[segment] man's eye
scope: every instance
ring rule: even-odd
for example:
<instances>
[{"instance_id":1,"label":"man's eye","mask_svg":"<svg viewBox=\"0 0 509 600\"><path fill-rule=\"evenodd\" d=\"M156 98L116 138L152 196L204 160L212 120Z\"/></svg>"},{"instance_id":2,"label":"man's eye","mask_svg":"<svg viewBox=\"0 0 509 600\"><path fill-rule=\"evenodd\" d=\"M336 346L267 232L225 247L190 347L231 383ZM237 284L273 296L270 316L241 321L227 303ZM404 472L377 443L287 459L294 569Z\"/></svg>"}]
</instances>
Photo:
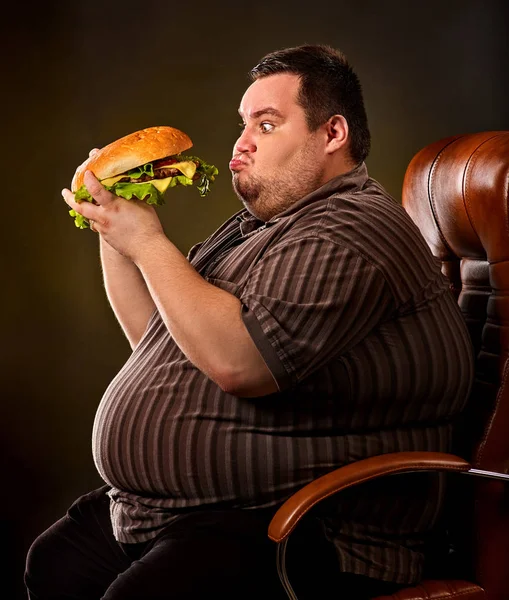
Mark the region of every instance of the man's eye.
<instances>
[{"instance_id":1,"label":"man's eye","mask_svg":"<svg viewBox=\"0 0 509 600\"><path fill-rule=\"evenodd\" d=\"M260 124L260 128L263 133L267 133L273 130L274 126L270 123L267 122L263 122Z\"/></svg>"}]
</instances>

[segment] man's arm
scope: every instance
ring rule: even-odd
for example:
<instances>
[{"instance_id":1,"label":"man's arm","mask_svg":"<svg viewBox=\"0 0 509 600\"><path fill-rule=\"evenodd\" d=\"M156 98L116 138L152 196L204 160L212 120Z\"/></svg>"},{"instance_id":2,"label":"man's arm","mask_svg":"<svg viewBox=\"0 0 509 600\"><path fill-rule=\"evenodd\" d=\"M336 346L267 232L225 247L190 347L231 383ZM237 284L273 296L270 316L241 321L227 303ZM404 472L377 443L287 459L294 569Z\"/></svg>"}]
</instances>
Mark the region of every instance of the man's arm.
<instances>
[{"instance_id":1,"label":"man's arm","mask_svg":"<svg viewBox=\"0 0 509 600\"><path fill-rule=\"evenodd\" d=\"M132 349L137 345L145 330L151 315L155 309L155 305L148 291L146 284L138 269L131 261L120 254L100 236L100 254L103 277L107 297L114 313L121 327L129 342ZM95 148L90 151L89 156L93 156L99 149Z\"/></svg>"},{"instance_id":2,"label":"man's arm","mask_svg":"<svg viewBox=\"0 0 509 600\"><path fill-rule=\"evenodd\" d=\"M223 390L235 395L245 397L263 396L279 390L275 381L245 326L241 317L241 302L234 295L211 284L201 277L180 252L165 236L155 236L142 247L135 260L146 282L151 295L172 337L190 361L217 383Z\"/></svg>"},{"instance_id":3,"label":"man's arm","mask_svg":"<svg viewBox=\"0 0 509 600\"><path fill-rule=\"evenodd\" d=\"M182 254L165 236L154 208L142 202L133 202L119 198L104 189L91 172L86 172L85 184L98 205L86 202L78 204L69 190L63 190L64 199L70 207L88 219L94 221L94 230L125 259L136 265L147 286L148 292L159 311L165 324L177 345L193 364L228 393L245 397L257 397L278 391L278 386L241 319L241 302L233 295L211 284L202 278Z\"/></svg>"},{"instance_id":4,"label":"man's arm","mask_svg":"<svg viewBox=\"0 0 509 600\"><path fill-rule=\"evenodd\" d=\"M119 253L100 236L100 252L104 283L106 292L109 302L120 325L130 344L132 349L137 345L145 330L150 317L155 309L155 304L149 292L146 284L137 266L130 260Z\"/></svg>"}]
</instances>

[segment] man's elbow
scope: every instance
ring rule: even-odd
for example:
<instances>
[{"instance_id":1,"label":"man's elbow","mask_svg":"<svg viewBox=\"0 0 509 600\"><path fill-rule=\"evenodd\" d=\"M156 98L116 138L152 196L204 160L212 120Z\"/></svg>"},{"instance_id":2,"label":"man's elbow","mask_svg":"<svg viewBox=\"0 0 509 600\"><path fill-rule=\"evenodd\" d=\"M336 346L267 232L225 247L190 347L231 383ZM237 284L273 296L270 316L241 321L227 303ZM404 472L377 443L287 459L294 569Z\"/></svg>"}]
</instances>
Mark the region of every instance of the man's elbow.
<instances>
[{"instance_id":1,"label":"man's elbow","mask_svg":"<svg viewBox=\"0 0 509 600\"><path fill-rule=\"evenodd\" d=\"M278 385L268 368L266 367L260 371L256 372L229 374L222 376L218 384L224 392L238 397L251 398L269 395L279 391Z\"/></svg>"}]
</instances>

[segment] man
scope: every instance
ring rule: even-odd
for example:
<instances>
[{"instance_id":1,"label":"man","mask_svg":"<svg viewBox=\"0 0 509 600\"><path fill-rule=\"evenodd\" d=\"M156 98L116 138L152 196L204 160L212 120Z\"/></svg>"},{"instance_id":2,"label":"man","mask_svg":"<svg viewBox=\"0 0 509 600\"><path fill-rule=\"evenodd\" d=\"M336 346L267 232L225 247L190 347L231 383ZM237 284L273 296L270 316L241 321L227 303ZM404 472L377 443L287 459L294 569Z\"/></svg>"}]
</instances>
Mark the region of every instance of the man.
<instances>
[{"instance_id":1,"label":"man","mask_svg":"<svg viewBox=\"0 0 509 600\"><path fill-rule=\"evenodd\" d=\"M449 450L451 419L462 410L472 381L472 359L469 339L458 308L426 244L404 210L368 175L364 161L371 145L360 83L343 55L326 46L303 46L269 54L251 73L253 81L239 104L243 127L230 163L234 189L244 206L205 241L193 247L186 259L164 234L154 209L147 205L118 198L104 190L90 172L84 181L98 205L75 203L69 190L62 191L68 205L91 221L100 239L102 265L108 298L134 352L109 387L99 407L93 431L93 458L107 486L79 499L64 517L38 538L28 554L26 580L30 598L171 598L285 598L276 576L275 549L266 538L266 528L277 507L302 485L338 466L372 455L401 450ZM336 499L299 529L290 543L290 568L299 598L327 597L319 585L330 575L341 592L363 598L391 592L422 577L427 537L438 519L443 481L430 474L379 482Z\"/></svg>"}]
</instances>

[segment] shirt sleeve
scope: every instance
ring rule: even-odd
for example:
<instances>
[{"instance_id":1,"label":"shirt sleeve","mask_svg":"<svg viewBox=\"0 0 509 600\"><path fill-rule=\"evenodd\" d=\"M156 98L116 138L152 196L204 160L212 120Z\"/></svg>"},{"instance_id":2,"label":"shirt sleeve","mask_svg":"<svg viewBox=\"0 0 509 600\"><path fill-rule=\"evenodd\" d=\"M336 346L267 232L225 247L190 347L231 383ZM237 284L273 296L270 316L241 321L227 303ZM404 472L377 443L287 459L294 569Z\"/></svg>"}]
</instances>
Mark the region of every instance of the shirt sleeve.
<instances>
[{"instance_id":1,"label":"shirt sleeve","mask_svg":"<svg viewBox=\"0 0 509 600\"><path fill-rule=\"evenodd\" d=\"M200 242L195 244L190 248L186 257L189 263L190 262L191 263L201 247L204 245L205 241Z\"/></svg>"},{"instance_id":2,"label":"shirt sleeve","mask_svg":"<svg viewBox=\"0 0 509 600\"><path fill-rule=\"evenodd\" d=\"M291 388L331 360L352 348L382 321L392 301L383 274L356 250L350 249L328 239L316 236L278 244L267 252L250 273L241 295L243 321L278 385L280 392Z\"/></svg>"}]
</instances>

